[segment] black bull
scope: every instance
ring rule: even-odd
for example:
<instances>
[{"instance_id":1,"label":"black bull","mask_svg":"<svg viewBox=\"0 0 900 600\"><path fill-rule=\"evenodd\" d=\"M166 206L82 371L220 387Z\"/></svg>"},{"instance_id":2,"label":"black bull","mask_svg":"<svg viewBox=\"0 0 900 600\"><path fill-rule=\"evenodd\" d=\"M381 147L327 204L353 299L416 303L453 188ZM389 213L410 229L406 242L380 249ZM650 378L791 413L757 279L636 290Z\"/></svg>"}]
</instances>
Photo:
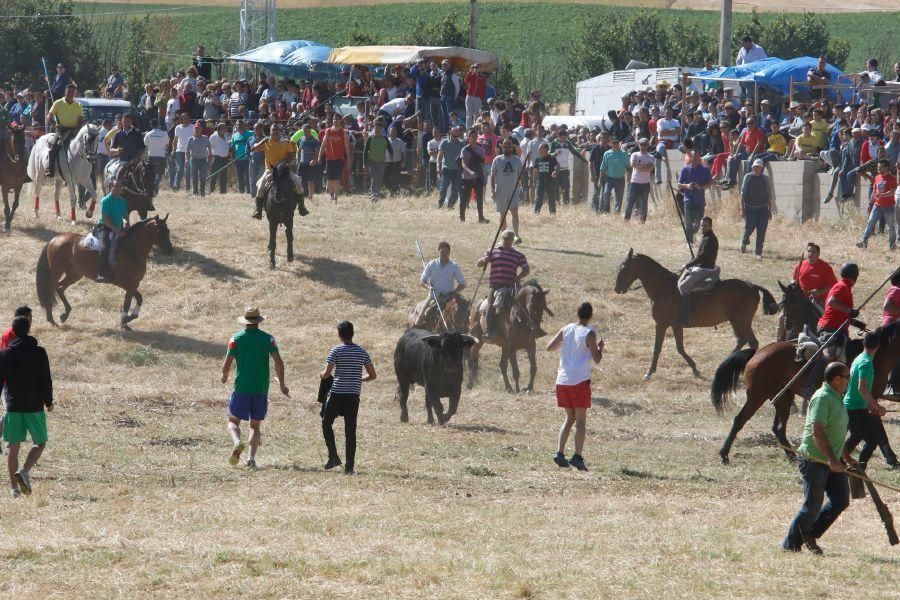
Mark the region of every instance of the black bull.
<instances>
[{"instance_id":1,"label":"black bull","mask_svg":"<svg viewBox=\"0 0 900 600\"><path fill-rule=\"evenodd\" d=\"M407 403L410 385L419 384L425 388L425 402L428 415L428 423L434 424L433 412L437 414L438 424L444 424L456 413L460 397L464 372L463 367L463 356L465 349L477 343L477 338L456 332L437 334L421 329L409 329L398 340L394 354L394 366L398 384L396 395L401 407L401 422L408 422ZM444 396L449 399L448 412L444 414L441 400Z\"/></svg>"}]
</instances>

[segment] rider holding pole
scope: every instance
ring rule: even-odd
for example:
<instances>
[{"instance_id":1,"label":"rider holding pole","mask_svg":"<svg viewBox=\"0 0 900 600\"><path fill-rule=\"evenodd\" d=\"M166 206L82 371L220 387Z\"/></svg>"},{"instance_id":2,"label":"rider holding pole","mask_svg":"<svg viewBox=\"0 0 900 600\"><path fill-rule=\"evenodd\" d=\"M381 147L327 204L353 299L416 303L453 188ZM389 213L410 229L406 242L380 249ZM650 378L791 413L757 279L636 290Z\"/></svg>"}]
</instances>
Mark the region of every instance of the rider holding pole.
<instances>
[{"instance_id":1,"label":"rider holding pole","mask_svg":"<svg viewBox=\"0 0 900 600\"><path fill-rule=\"evenodd\" d=\"M64 97L54 101L47 115L55 125L57 130L57 135L53 145L50 150L49 160L44 177L53 177L60 149L64 143L68 142L81 125L84 119L84 113L80 104L74 100L77 89L76 83L72 82L66 86Z\"/></svg>"},{"instance_id":2,"label":"rider holding pole","mask_svg":"<svg viewBox=\"0 0 900 600\"><path fill-rule=\"evenodd\" d=\"M252 146L251 151L263 150L265 158L265 171L256 184L257 193L255 200L255 209L251 218L261 219L266 196L272 182L273 170L280 162L291 163L295 160L296 146L292 141L282 139L280 128L274 124L269 126L269 136ZM301 216L305 216L309 213L305 207L302 183L299 176L293 171L288 172L294 185L298 200L298 209Z\"/></svg>"},{"instance_id":3,"label":"rider holding pole","mask_svg":"<svg viewBox=\"0 0 900 600\"><path fill-rule=\"evenodd\" d=\"M454 297L466 287L466 281L457 262L450 260L451 247L447 241L441 241L438 245L439 258L431 260L425 267L420 278L420 284L429 291L429 296L426 300L420 313L416 327L421 327L430 320L429 318L434 306L434 302L438 303L437 310L443 311L448 301Z\"/></svg>"},{"instance_id":4,"label":"rider holding pole","mask_svg":"<svg viewBox=\"0 0 900 600\"><path fill-rule=\"evenodd\" d=\"M513 243L516 237L515 230L505 230L502 235L502 245L489 251L479 259L477 266L484 268L489 262L491 266L489 277L490 290L488 300L487 309L485 313L486 327L483 337L487 338L497 334L496 313L510 306L515 296L515 286L530 273L530 269L525 255L513 248Z\"/></svg>"}]
</instances>

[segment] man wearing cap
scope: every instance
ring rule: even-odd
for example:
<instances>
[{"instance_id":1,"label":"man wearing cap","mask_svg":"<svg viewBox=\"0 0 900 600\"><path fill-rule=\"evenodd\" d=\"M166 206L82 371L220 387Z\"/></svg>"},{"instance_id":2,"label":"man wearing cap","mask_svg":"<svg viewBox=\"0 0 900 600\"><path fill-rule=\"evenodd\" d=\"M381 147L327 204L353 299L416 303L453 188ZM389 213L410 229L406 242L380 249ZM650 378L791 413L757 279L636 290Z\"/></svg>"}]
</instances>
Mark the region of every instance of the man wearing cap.
<instances>
[{"instance_id":1,"label":"man wearing cap","mask_svg":"<svg viewBox=\"0 0 900 600\"><path fill-rule=\"evenodd\" d=\"M67 87L71 80L63 63L58 63L56 68L57 72L52 83L48 80L47 82L50 87L51 98L54 102L64 96Z\"/></svg>"},{"instance_id":2,"label":"man wearing cap","mask_svg":"<svg viewBox=\"0 0 900 600\"><path fill-rule=\"evenodd\" d=\"M70 82L66 87L64 96L53 103L48 113L51 118L51 122L56 125L57 133L50 151L48 163L44 177L53 177L60 149L72 139L84 120L84 113L80 104L75 101L77 86Z\"/></svg>"},{"instance_id":3,"label":"man wearing cap","mask_svg":"<svg viewBox=\"0 0 900 600\"><path fill-rule=\"evenodd\" d=\"M500 246L489 251L477 261L477 266L483 268L488 264L492 265L489 276L490 291L488 297L488 309L485 315L486 327L483 337L488 338L497 333L497 314L507 311L510 307L515 296L515 289L519 282L531 272L526 257L520 252L513 248L513 243L516 237L515 231L505 230L501 237L502 242Z\"/></svg>"},{"instance_id":4,"label":"man wearing cap","mask_svg":"<svg viewBox=\"0 0 900 600\"><path fill-rule=\"evenodd\" d=\"M752 163L751 172L746 174L743 179L741 189L741 215L745 220L745 226L740 248L741 254L745 253L749 242L750 235L756 230L755 258L762 258L762 252L768 223L774 212L774 198L770 192L769 179L763 173L765 163L759 158Z\"/></svg>"},{"instance_id":5,"label":"man wearing cap","mask_svg":"<svg viewBox=\"0 0 900 600\"><path fill-rule=\"evenodd\" d=\"M652 155L648 152L650 141L646 138L641 138L638 142L638 151L631 154L630 158L631 174L626 206L623 217L624 221L629 221L633 210L637 211L641 223L645 223L647 217L648 203L650 192L650 185L655 166L655 161Z\"/></svg>"},{"instance_id":6,"label":"man wearing cap","mask_svg":"<svg viewBox=\"0 0 900 600\"><path fill-rule=\"evenodd\" d=\"M4 420L3 439L9 444L8 469L12 495L16 497L22 493L31 494L30 470L35 466L45 447L48 437L45 410L53 411L52 381L47 353L29 333L31 324L30 316L16 316L11 324L15 336L6 348L0 351L0 381L5 382L7 410ZM18 460L20 444L25 441L29 434L33 444L20 470Z\"/></svg>"},{"instance_id":7,"label":"man wearing cap","mask_svg":"<svg viewBox=\"0 0 900 600\"><path fill-rule=\"evenodd\" d=\"M716 263L719 244L718 240L712 229L712 217L704 216L700 222L702 234L700 245L695 258L685 264L682 269L682 273L678 281L677 286L680 296L677 320L672 325L685 326L689 325L690 303L690 295L695 287L705 280L711 278L718 278L718 270Z\"/></svg>"},{"instance_id":8,"label":"man wearing cap","mask_svg":"<svg viewBox=\"0 0 900 600\"><path fill-rule=\"evenodd\" d=\"M249 420L251 431L249 439L250 453L246 466L256 468L256 455L261 439L260 426L267 414L270 377L269 364L270 356L275 366L276 377L283 395L289 396L289 390L285 383L284 364L273 336L258 327L264 318L257 307L249 307L238 321L246 326L244 330L232 336L227 347L226 357L222 367L222 384L227 382L233 361L237 362L234 386L229 402L227 430L233 442L229 463L236 466L246 445L241 439L240 423Z\"/></svg>"},{"instance_id":9,"label":"man wearing cap","mask_svg":"<svg viewBox=\"0 0 900 600\"><path fill-rule=\"evenodd\" d=\"M683 192L684 204L685 234L690 244L694 244L694 238L705 210L705 190L709 188L713 182L709 168L703 163L702 157L699 151L695 150L690 153L690 164L682 169L678 181L678 189Z\"/></svg>"}]
</instances>

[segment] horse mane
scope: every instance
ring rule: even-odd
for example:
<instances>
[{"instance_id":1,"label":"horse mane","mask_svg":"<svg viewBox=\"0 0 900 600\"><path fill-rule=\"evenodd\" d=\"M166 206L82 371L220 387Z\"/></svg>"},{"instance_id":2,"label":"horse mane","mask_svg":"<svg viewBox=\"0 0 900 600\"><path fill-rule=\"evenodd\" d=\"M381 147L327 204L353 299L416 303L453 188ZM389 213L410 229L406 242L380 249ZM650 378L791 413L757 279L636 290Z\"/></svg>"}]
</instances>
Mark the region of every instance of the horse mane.
<instances>
[{"instance_id":1,"label":"horse mane","mask_svg":"<svg viewBox=\"0 0 900 600\"><path fill-rule=\"evenodd\" d=\"M651 257L647 255L637 253L632 256L632 260L638 259L642 259L649 263L651 267L657 268L659 270L669 275L670 277L675 278L676 274L668 269L658 262Z\"/></svg>"},{"instance_id":2,"label":"horse mane","mask_svg":"<svg viewBox=\"0 0 900 600\"><path fill-rule=\"evenodd\" d=\"M884 326L878 327L875 331L879 336L879 345L883 345L892 343L900 330L900 320L895 320Z\"/></svg>"},{"instance_id":3,"label":"horse mane","mask_svg":"<svg viewBox=\"0 0 900 600\"><path fill-rule=\"evenodd\" d=\"M536 288L538 292L543 292L543 289L536 279L531 279L524 283L522 287L532 287Z\"/></svg>"}]
</instances>

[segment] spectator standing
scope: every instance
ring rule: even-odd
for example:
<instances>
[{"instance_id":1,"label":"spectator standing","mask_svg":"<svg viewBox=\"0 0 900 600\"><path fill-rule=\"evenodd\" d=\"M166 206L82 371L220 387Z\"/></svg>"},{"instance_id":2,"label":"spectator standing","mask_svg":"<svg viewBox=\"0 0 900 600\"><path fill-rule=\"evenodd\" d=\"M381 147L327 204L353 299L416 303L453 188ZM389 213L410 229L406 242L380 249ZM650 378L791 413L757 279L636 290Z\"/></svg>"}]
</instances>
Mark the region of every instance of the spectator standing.
<instances>
[{"instance_id":1,"label":"spectator standing","mask_svg":"<svg viewBox=\"0 0 900 600\"><path fill-rule=\"evenodd\" d=\"M325 367L320 376L323 381L333 377L330 389L322 408L322 429L328 452L328 460L324 467L326 470L342 465L341 460L337 452L333 427L333 423L337 416L343 416L345 432L345 474L352 475L355 469L356 439L357 420L362 383L374 381L376 377L376 372L369 354L361 347L353 343L354 331L353 323L343 320L337 327L340 344L332 348L327 355Z\"/></svg>"},{"instance_id":2,"label":"spectator standing","mask_svg":"<svg viewBox=\"0 0 900 600\"><path fill-rule=\"evenodd\" d=\"M690 244L694 244L694 239L705 211L705 190L711 186L713 181L710 171L703 161L699 151L693 150L690 156L690 163L681 170L678 181L678 188L683 192L685 233Z\"/></svg>"},{"instance_id":3,"label":"spectator standing","mask_svg":"<svg viewBox=\"0 0 900 600\"><path fill-rule=\"evenodd\" d=\"M642 224L646 222L651 180L655 166L655 161L653 156L649 154L649 140L641 137L638 141L638 151L632 153L630 157L631 175L626 206L623 218L626 222L631 219L632 211L636 210Z\"/></svg>"},{"instance_id":4,"label":"spectator standing","mask_svg":"<svg viewBox=\"0 0 900 600\"><path fill-rule=\"evenodd\" d=\"M550 215L556 214L556 207L559 197L559 192L557 182L560 170L559 163L556 157L550 154L550 145L545 142L539 148L540 155L534 162L534 168L536 176L536 187L534 205L534 213L539 214L546 196Z\"/></svg>"},{"instance_id":5,"label":"spectator standing","mask_svg":"<svg viewBox=\"0 0 900 600\"><path fill-rule=\"evenodd\" d=\"M311 199L317 188L317 183L321 180L319 164L317 158L320 148L318 138L311 125L307 122L289 139L298 146L298 172L307 195Z\"/></svg>"},{"instance_id":6,"label":"spectator standing","mask_svg":"<svg viewBox=\"0 0 900 600\"><path fill-rule=\"evenodd\" d=\"M608 132L595 133L595 143L590 146L588 153L588 161L591 180L594 188L591 203L591 207L595 212L599 212L602 187L600 180L600 170L603 158L607 150L611 148Z\"/></svg>"},{"instance_id":7,"label":"spectator standing","mask_svg":"<svg viewBox=\"0 0 900 600\"><path fill-rule=\"evenodd\" d=\"M254 130L248 143L248 148L250 148L249 161L249 185L250 195L255 198L257 195L257 183L262 176L265 170L265 154L263 148L257 145L265 140L265 132L263 123L257 122L254 126Z\"/></svg>"},{"instance_id":8,"label":"spectator standing","mask_svg":"<svg viewBox=\"0 0 900 600\"><path fill-rule=\"evenodd\" d=\"M570 203L571 181L571 172L569 166L575 157L583 162L587 162L576 147L569 141L568 129L562 129L558 132L557 139L550 143L550 151L555 155L559 165L558 186L563 203L567 205Z\"/></svg>"},{"instance_id":9,"label":"spectator standing","mask_svg":"<svg viewBox=\"0 0 900 600\"><path fill-rule=\"evenodd\" d=\"M744 35L741 40L741 48L738 53L736 58L735 65L742 65L747 64L767 58L767 54L763 48L753 42L752 37L748 35Z\"/></svg>"},{"instance_id":10,"label":"spectator standing","mask_svg":"<svg viewBox=\"0 0 900 600\"><path fill-rule=\"evenodd\" d=\"M485 148L479 144L479 127L476 126L469 130L467 136L467 144L460 152L461 182L461 192L459 218L461 222L465 222L465 213L471 198L474 194L480 223L486 223L483 210L484 200L484 189L485 185L484 174Z\"/></svg>"},{"instance_id":11,"label":"spectator standing","mask_svg":"<svg viewBox=\"0 0 900 600\"><path fill-rule=\"evenodd\" d=\"M386 155L385 184L392 196L399 194L402 175L402 169L408 153L408 148L405 141L399 137L400 129L398 125L390 126L388 137L388 141L392 151Z\"/></svg>"},{"instance_id":12,"label":"spectator standing","mask_svg":"<svg viewBox=\"0 0 900 600\"><path fill-rule=\"evenodd\" d=\"M215 174L210 180L210 192L215 191L217 181L219 185L219 193L225 194L227 187L228 166L228 161L230 141L227 132L227 128L225 123L218 123L216 130L209 138L211 160L210 171Z\"/></svg>"},{"instance_id":13,"label":"spectator standing","mask_svg":"<svg viewBox=\"0 0 900 600\"><path fill-rule=\"evenodd\" d=\"M465 101L466 117L465 125L467 130L470 129L479 115L487 93L487 76L481 69L479 63L474 63L470 67L464 79L466 87L466 97Z\"/></svg>"},{"instance_id":14,"label":"spectator standing","mask_svg":"<svg viewBox=\"0 0 900 600\"><path fill-rule=\"evenodd\" d=\"M184 180L186 193L190 191L190 167L186 160L187 147L189 140L193 138L195 133L195 126L190 121L190 116L186 113L182 113L180 124L175 126L174 131L175 153L174 151L176 172L174 178L174 181L170 173L170 183L173 191L177 192L181 189L182 180ZM187 176L185 176L186 167L188 170Z\"/></svg>"},{"instance_id":15,"label":"spectator standing","mask_svg":"<svg viewBox=\"0 0 900 600\"><path fill-rule=\"evenodd\" d=\"M593 313L592 304L585 302L578 307L577 314L578 322L569 324L560 329L547 345L547 351L560 350L560 360L556 382L557 405L566 411L566 417L559 431L557 452L552 460L561 468L573 466L582 471L588 471L583 458L583 448L586 435L586 414L591 405L591 373L593 364L600 364L604 343L590 323ZM569 460L565 459L565 449L573 424L575 428L575 451Z\"/></svg>"},{"instance_id":16,"label":"spectator standing","mask_svg":"<svg viewBox=\"0 0 900 600\"><path fill-rule=\"evenodd\" d=\"M48 79L47 83L50 85L51 101L55 101L61 98L65 95L66 86L72 81L66 70L64 63L58 63L56 67L56 74L52 83Z\"/></svg>"},{"instance_id":17,"label":"spectator standing","mask_svg":"<svg viewBox=\"0 0 900 600\"><path fill-rule=\"evenodd\" d=\"M896 249L895 210L896 201L895 194L897 187L897 178L889 172L890 165L886 159L878 161L878 174L874 180L871 200L872 204L870 214L861 239L856 246L860 248L866 248L868 240L872 234L877 223L883 217L889 232L888 241L890 250Z\"/></svg>"},{"instance_id":18,"label":"spectator standing","mask_svg":"<svg viewBox=\"0 0 900 600\"><path fill-rule=\"evenodd\" d=\"M27 495L32 492L30 472L44 451L48 437L45 410L53 411L52 381L47 353L30 334L30 317L18 316L13 319L12 328L15 336L6 348L0 351L0 381L5 382L7 411L4 417L3 440L8 443L8 469L12 496L16 497L23 493ZM18 463L20 446L30 434L33 445L20 469Z\"/></svg>"},{"instance_id":19,"label":"spectator standing","mask_svg":"<svg viewBox=\"0 0 900 600\"><path fill-rule=\"evenodd\" d=\"M211 154L211 146L209 137L202 134L206 123L202 120L198 120L194 128L194 134L188 141L185 147L185 153L190 165L190 173L192 184L192 196L196 196L205 197L207 171L209 158Z\"/></svg>"},{"instance_id":20,"label":"spectator standing","mask_svg":"<svg viewBox=\"0 0 900 600\"><path fill-rule=\"evenodd\" d=\"M253 134L247 130L246 123L242 120L238 120L236 124L236 129L230 138L229 145L234 157L234 162L238 184L238 189L241 194L250 192L249 180L250 144Z\"/></svg>"},{"instance_id":21,"label":"spectator standing","mask_svg":"<svg viewBox=\"0 0 900 600\"><path fill-rule=\"evenodd\" d=\"M363 167L368 169L370 181L370 199L374 202L383 197L381 190L384 180L388 157L393 154L391 142L384 134L383 127L383 121L380 117L375 119L373 132L366 139L363 154Z\"/></svg>"},{"instance_id":22,"label":"spectator standing","mask_svg":"<svg viewBox=\"0 0 900 600\"><path fill-rule=\"evenodd\" d=\"M437 173L440 179L439 190L438 207L442 208L446 200L449 209L453 209L457 201L460 200L461 170L459 166L459 158L465 143L460 139L461 127L452 127L449 132L449 137L443 140L438 147L437 164Z\"/></svg>"},{"instance_id":23,"label":"spectator standing","mask_svg":"<svg viewBox=\"0 0 900 600\"><path fill-rule=\"evenodd\" d=\"M631 163L629 154L622 150L620 138L613 137L611 141L611 148L604 153L599 168L599 182L602 192L599 205L595 209L599 212L609 213L611 209L611 194L615 191L615 213L619 214L621 212L626 180L631 174Z\"/></svg>"},{"instance_id":24,"label":"spectator standing","mask_svg":"<svg viewBox=\"0 0 900 600\"><path fill-rule=\"evenodd\" d=\"M728 190L735 186L738 170L742 161L752 158L757 154L763 152L766 147L766 137L764 131L759 128L755 117L751 116L746 119L747 128L741 133L736 147L727 160L727 174L725 183L723 187L723 191Z\"/></svg>"},{"instance_id":25,"label":"spectator standing","mask_svg":"<svg viewBox=\"0 0 900 600\"><path fill-rule=\"evenodd\" d=\"M124 96L124 77L119 73L119 69L117 65L113 64L111 67L111 74L107 79L104 96L111 99L122 99Z\"/></svg>"},{"instance_id":26,"label":"spectator standing","mask_svg":"<svg viewBox=\"0 0 900 600\"><path fill-rule=\"evenodd\" d=\"M749 242L750 235L756 230L755 258L762 258L762 253L767 227L774 211L774 204L769 185L769 179L763 172L765 164L761 159L757 159L752 163L751 172L745 175L741 187L741 215L745 221L745 226L740 249L741 253L745 253Z\"/></svg>"},{"instance_id":27,"label":"spectator standing","mask_svg":"<svg viewBox=\"0 0 900 600\"><path fill-rule=\"evenodd\" d=\"M502 154L497 156L494 160L491 171L491 188L496 208L500 216L499 230L506 229L506 215L507 211L511 216L512 230L515 234L514 239L514 244L522 244L519 228L519 216L518 211L521 193L520 176L524 166L523 160L514 153L515 148L511 138L502 140Z\"/></svg>"},{"instance_id":28,"label":"spectator standing","mask_svg":"<svg viewBox=\"0 0 900 600\"><path fill-rule=\"evenodd\" d=\"M154 168L155 176L155 190L158 194L161 179L166 166L167 158L167 154L169 147L169 139L168 135L164 129L164 122L158 119L153 119L151 122L152 129L144 135L144 143L147 149L147 157Z\"/></svg>"},{"instance_id":29,"label":"spectator standing","mask_svg":"<svg viewBox=\"0 0 900 600\"><path fill-rule=\"evenodd\" d=\"M345 166L349 166L351 158L351 145L348 132L344 129L341 117L336 114L333 118L331 127L323 131L319 140L321 145L319 153L318 161L326 166L327 190L333 202L336 203L341 191L343 174Z\"/></svg>"}]
</instances>

